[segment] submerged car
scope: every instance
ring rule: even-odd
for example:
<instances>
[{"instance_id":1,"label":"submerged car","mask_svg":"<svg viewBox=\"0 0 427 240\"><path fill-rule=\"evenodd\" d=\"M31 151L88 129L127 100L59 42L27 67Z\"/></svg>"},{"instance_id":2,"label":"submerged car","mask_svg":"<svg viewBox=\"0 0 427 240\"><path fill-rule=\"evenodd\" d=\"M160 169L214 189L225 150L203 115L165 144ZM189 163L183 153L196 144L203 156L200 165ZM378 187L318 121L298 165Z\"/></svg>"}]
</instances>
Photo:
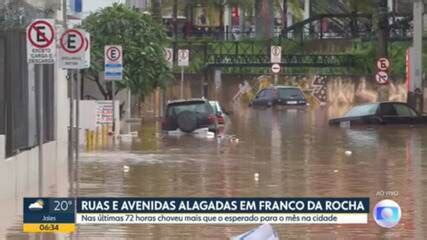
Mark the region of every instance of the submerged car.
<instances>
[{"instance_id":1,"label":"submerged car","mask_svg":"<svg viewBox=\"0 0 427 240\"><path fill-rule=\"evenodd\" d=\"M266 88L259 91L252 102L251 101L250 106L256 107L260 106L261 107L286 106L307 106L307 100L306 100L303 92L300 88L296 87L286 86L274 86L272 87Z\"/></svg>"},{"instance_id":2,"label":"submerged car","mask_svg":"<svg viewBox=\"0 0 427 240\"><path fill-rule=\"evenodd\" d=\"M349 110L343 117L339 118L331 119L328 123L332 125L348 126L355 125L378 124L378 125L385 124L427 124L427 116L423 116L410 106L408 104L400 102L383 102L379 103L375 103L367 104L356 106Z\"/></svg>"},{"instance_id":3,"label":"submerged car","mask_svg":"<svg viewBox=\"0 0 427 240\"><path fill-rule=\"evenodd\" d=\"M191 133L199 129L208 128L212 132L217 132L218 128L218 124L214 109L213 109L208 100L202 98L200 99L178 100L168 102L165 113L165 116L162 120L162 130L167 131L174 131L179 129L183 132L187 133Z\"/></svg>"},{"instance_id":4,"label":"submerged car","mask_svg":"<svg viewBox=\"0 0 427 240\"><path fill-rule=\"evenodd\" d=\"M225 124L225 113L222 108L219 102L217 101L209 101L210 104L214 111L214 113L217 119L218 124L223 125Z\"/></svg>"}]
</instances>

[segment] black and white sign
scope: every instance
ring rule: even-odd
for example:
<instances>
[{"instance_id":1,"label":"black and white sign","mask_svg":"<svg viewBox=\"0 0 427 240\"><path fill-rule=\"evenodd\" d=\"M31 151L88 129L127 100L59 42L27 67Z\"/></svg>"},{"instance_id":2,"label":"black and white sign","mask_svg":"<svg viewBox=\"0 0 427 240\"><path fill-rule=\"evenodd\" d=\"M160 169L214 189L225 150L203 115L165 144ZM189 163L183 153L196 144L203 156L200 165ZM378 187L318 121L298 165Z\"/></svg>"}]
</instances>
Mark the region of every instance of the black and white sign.
<instances>
[{"instance_id":1,"label":"black and white sign","mask_svg":"<svg viewBox=\"0 0 427 240\"><path fill-rule=\"evenodd\" d=\"M273 64L271 68L272 72L276 74L279 73L280 73L281 69L281 68L280 64Z\"/></svg>"},{"instance_id":2,"label":"black and white sign","mask_svg":"<svg viewBox=\"0 0 427 240\"><path fill-rule=\"evenodd\" d=\"M189 50L187 49L179 49L178 52L178 66L183 67L188 67L189 65Z\"/></svg>"},{"instance_id":3,"label":"black and white sign","mask_svg":"<svg viewBox=\"0 0 427 240\"><path fill-rule=\"evenodd\" d=\"M377 60L377 66L378 70L383 71L388 71L390 67L390 61L386 58L381 58Z\"/></svg>"},{"instance_id":4,"label":"black and white sign","mask_svg":"<svg viewBox=\"0 0 427 240\"><path fill-rule=\"evenodd\" d=\"M56 31L53 19L38 19L29 24L26 29L27 51L27 62L35 64L51 64L55 63L56 59L56 48L55 39Z\"/></svg>"},{"instance_id":5,"label":"black and white sign","mask_svg":"<svg viewBox=\"0 0 427 240\"><path fill-rule=\"evenodd\" d=\"M104 62L105 66L104 79L107 80L122 80L123 78L123 55L122 46L118 45L107 45L104 50L105 52L105 57Z\"/></svg>"},{"instance_id":6,"label":"black and white sign","mask_svg":"<svg viewBox=\"0 0 427 240\"><path fill-rule=\"evenodd\" d=\"M325 77L321 76L315 76L314 80L312 82L312 86L313 90L312 91L312 95L319 103L323 104L327 103L328 99L327 90L327 82Z\"/></svg>"},{"instance_id":7,"label":"black and white sign","mask_svg":"<svg viewBox=\"0 0 427 240\"><path fill-rule=\"evenodd\" d=\"M389 80L389 76L387 72L383 71L378 71L376 75L376 79L377 83L382 85L387 84L388 84Z\"/></svg>"},{"instance_id":8,"label":"black and white sign","mask_svg":"<svg viewBox=\"0 0 427 240\"><path fill-rule=\"evenodd\" d=\"M280 46L271 46L271 63L281 63L282 53L282 47Z\"/></svg>"},{"instance_id":9,"label":"black and white sign","mask_svg":"<svg viewBox=\"0 0 427 240\"><path fill-rule=\"evenodd\" d=\"M78 29L67 29L61 36L59 40L60 41L59 62L60 67L64 69L78 69L87 68L88 62L91 59L87 59L90 54L88 54L90 42L90 38L88 33L82 30Z\"/></svg>"},{"instance_id":10,"label":"black and white sign","mask_svg":"<svg viewBox=\"0 0 427 240\"><path fill-rule=\"evenodd\" d=\"M166 60L169 66L173 66L173 49L171 48L165 48L164 51L165 56L165 60Z\"/></svg>"}]
</instances>

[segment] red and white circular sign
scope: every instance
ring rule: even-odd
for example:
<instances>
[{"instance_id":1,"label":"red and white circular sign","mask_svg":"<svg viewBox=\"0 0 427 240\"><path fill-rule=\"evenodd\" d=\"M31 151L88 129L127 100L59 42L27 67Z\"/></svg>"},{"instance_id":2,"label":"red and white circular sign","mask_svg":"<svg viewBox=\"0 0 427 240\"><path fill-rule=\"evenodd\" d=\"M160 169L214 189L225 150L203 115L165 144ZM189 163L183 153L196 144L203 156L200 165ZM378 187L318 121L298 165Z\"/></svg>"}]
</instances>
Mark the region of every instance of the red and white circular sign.
<instances>
[{"instance_id":1,"label":"red and white circular sign","mask_svg":"<svg viewBox=\"0 0 427 240\"><path fill-rule=\"evenodd\" d=\"M377 60L377 68L382 71L388 71L390 67L391 63L390 63L389 59L385 58L381 58Z\"/></svg>"},{"instance_id":2,"label":"red and white circular sign","mask_svg":"<svg viewBox=\"0 0 427 240\"><path fill-rule=\"evenodd\" d=\"M74 54L80 52L84 47L86 43L86 40L83 34L79 30L75 29L69 29L63 33L60 39L60 44L62 49L66 52L70 54Z\"/></svg>"},{"instance_id":3,"label":"red and white circular sign","mask_svg":"<svg viewBox=\"0 0 427 240\"><path fill-rule=\"evenodd\" d=\"M271 68L272 72L277 74L278 73L281 71L281 66L278 64L273 64Z\"/></svg>"},{"instance_id":4,"label":"red and white circular sign","mask_svg":"<svg viewBox=\"0 0 427 240\"><path fill-rule=\"evenodd\" d=\"M383 85L388 84L389 80L389 76L387 72L383 71L378 71L376 75L376 79L377 83Z\"/></svg>"},{"instance_id":5,"label":"red and white circular sign","mask_svg":"<svg viewBox=\"0 0 427 240\"><path fill-rule=\"evenodd\" d=\"M54 28L50 22L43 20L37 20L32 23L27 29L27 36L28 40L33 47L38 48L47 48L51 47L54 43L55 36L55 32Z\"/></svg>"},{"instance_id":6,"label":"red and white circular sign","mask_svg":"<svg viewBox=\"0 0 427 240\"><path fill-rule=\"evenodd\" d=\"M118 61L121 57L121 50L119 48L113 46L109 48L108 48L106 52L106 55L109 61L114 62Z\"/></svg>"}]
</instances>

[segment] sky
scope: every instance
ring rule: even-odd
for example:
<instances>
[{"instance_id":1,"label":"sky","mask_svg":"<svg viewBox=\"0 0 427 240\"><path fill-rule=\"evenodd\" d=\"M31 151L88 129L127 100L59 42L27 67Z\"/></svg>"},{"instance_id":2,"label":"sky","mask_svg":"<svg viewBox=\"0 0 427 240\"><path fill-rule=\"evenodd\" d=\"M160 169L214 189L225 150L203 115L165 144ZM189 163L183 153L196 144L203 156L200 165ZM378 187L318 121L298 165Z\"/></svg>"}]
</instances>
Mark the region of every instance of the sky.
<instances>
[{"instance_id":1,"label":"sky","mask_svg":"<svg viewBox=\"0 0 427 240\"><path fill-rule=\"evenodd\" d=\"M83 12L91 12L104 7L111 6L114 2L123 3L127 2L124 0L82 0L83 2Z\"/></svg>"}]
</instances>

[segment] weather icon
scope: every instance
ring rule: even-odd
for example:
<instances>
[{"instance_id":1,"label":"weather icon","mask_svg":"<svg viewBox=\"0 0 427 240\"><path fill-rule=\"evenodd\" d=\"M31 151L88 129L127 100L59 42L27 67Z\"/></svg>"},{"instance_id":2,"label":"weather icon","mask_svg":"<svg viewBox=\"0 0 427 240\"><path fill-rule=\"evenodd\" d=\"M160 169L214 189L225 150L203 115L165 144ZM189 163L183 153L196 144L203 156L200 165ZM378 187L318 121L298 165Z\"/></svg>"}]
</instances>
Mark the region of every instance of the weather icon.
<instances>
[{"instance_id":1,"label":"weather icon","mask_svg":"<svg viewBox=\"0 0 427 240\"><path fill-rule=\"evenodd\" d=\"M28 208L31 210L42 210L44 205L44 201L40 199L35 202L30 204Z\"/></svg>"}]
</instances>

